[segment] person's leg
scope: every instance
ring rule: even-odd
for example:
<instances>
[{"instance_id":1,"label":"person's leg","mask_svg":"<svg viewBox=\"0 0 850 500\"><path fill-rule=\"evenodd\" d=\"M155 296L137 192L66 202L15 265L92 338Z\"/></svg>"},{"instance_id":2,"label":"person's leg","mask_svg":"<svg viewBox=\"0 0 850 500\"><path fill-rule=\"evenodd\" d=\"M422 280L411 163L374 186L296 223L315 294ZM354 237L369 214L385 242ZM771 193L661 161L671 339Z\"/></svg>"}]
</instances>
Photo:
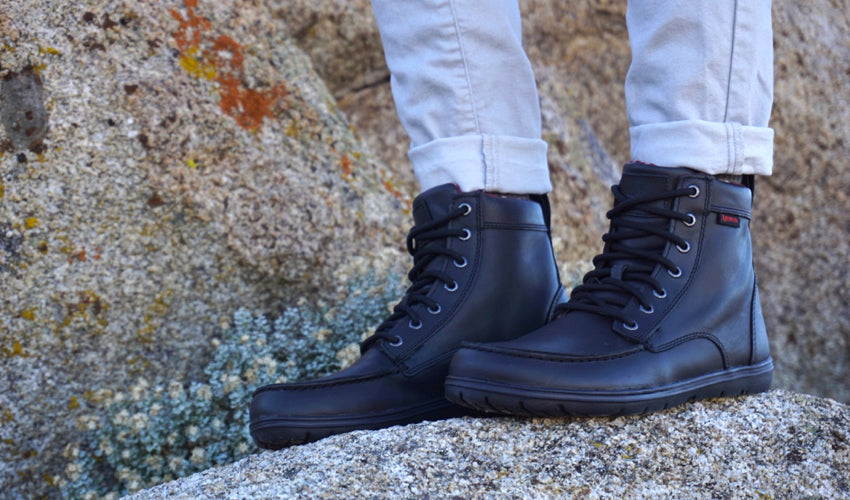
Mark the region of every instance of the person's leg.
<instances>
[{"instance_id":1,"label":"person's leg","mask_svg":"<svg viewBox=\"0 0 850 500\"><path fill-rule=\"evenodd\" d=\"M627 22L632 50L632 61L625 83L626 104L630 123L632 160L663 166L685 166L710 174L749 174L770 175L773 162L773 130L767 127L773 100L773 47L770 0L711 1L632 0L628 5Z\"/></svg>"},{"instance_id":2,"label":"person's leg","mask_svg":"<svg viewBox=\"0 0 850 500\"><path fill-rule=\"evenodd\" d=\"M351 368L315 381L264 386L255 393L250 410L251 434L260 447L275 448L315 440L328 435L358 429L370 429L459 415L467 412L444 399L444 381L452 355L464 341L483 342L507 340L548 323L556 305L565 300L550 240L548 203L544 194L550 190L545 142L540 139L540 115L533 73L521 46L519 11L515 0L373 0L374 8L384 43L397 109L412 142L410 156L423 191L413 202L414 225L406 242L413 259L409 289L388 318L361 347L362 356Z\"/></svg>"},{"instance_id":3,"label":"person's leg","mask_svg":"<svg viewBox=\"0 0 850 500\"><path fill-rule=\"evenodd\" d=\"M455 183L463 191L483 190L504 193L542 194L551 190L546 154L547 146L541 139L541 117L535 81L530 64L521 44L521 20L517 0L372 0L391 76L391 85L400 120L410 137L411 145L409 155L422 191L444 183Z\"/></svg>"},{"instance_id":4,"label":"person's leg","mask_svg":"<svg viewBox=\"0 0 850 500\"><path fill-rule=\"evenodd\" d=\"M620 183L612 188L615 199L603 253L594 259L595 268L572 293L569 302L558 308L561 315L548 325L512 341L463 348L455 355L446 384L448 400L476 408L507 413L543 415L611 415L654 411L694 399L763 391L770 385L773 368L755 281L749 229L752 189L734 182L736 176L771 173L773 132L767 126L772 98L772 45L769 0L631 0L627 16L634 57L626 85L634 162L625 166Z\"/></svg>"}]
</instances>

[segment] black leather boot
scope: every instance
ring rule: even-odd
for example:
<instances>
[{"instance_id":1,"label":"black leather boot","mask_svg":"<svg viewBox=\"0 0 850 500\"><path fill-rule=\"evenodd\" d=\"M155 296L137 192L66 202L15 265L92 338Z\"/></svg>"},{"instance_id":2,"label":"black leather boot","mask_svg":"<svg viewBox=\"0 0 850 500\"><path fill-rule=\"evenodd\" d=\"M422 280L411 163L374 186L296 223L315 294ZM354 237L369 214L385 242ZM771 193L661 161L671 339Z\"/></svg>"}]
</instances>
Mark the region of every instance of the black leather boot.
<instances>
[{"instance_id":1,"label":"black leather boot","mask_svg":"<svg viewBox=\"0 0 850 500\"><path fill-rule=\"evenodd\" d=\"M448 400L474 408L511 414L546 416L581 415L615 415L651 412L696 399L765 391L769 388L773 370L753 267L749 226L752 192L748 187L725 183L689 169L628 164L619 185L612 188L615 200L603 253L594 259L594 268L573 291L569 302L559 307L557 320L513 341L467 346L459 350L452 363L446 386Z\"/></svg>"},{"instance_id":2,"label":"black leather boot","mask_svg":"<svg viewBox=\"0 0 850 500\"><path fill-rule=\"evenodd\" d=\"M549 234L549 208L545 197L536 197L535 201L497 197L481 192L462 193L449 183L421 194L413 203L414 226L406 240L415 265L409 273L410 287L391 315L361 347L362 357L350 367L334 375L307 382L264 386L255 392L250 410L250 433L260 447L277 448L316 440L329 435L360 429L371 429L469 414L468 410L449 403L444 396L444 382L450 360L462 341L482 342L507 340L547 324L556 305L567 299L560 283Z\"/></svg>"}]
</instances>

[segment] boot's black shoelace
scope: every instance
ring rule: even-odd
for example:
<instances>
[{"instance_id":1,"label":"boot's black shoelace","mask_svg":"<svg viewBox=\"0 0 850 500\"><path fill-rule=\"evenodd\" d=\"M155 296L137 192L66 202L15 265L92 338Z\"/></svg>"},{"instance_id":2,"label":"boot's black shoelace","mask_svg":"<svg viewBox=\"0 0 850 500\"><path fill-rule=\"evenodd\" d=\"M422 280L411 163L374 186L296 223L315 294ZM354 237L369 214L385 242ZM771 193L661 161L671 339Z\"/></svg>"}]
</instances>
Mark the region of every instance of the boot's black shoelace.
<instances>
[{"instance_id":1,"label":"boot's black shoelace","mask_svg":"<svg viewBox=\"0 0 850 500\"><path fill-rule=\"evenodd\" d=\"M573 290L569 301L556 309L559 314L572 310L586 311L619 320L627 329L636 329L638 325L635 320L626 316L623 310L633 296L645 311L651 311L650 294L660 297L666 296L666 292L658 281L651 276L657 265L663 266L671 276L678 277L683 272L675 263L662 255L667 242L676 244L681 252L690 251L690 244L683 238L670 231L670 220L680 220L691 226L697 221L693 215L678 212L667 208L673 199L684 196L696 196L699 192L695 186L639 196L629 196L623 193L619 185L611 188L615 198L615 205L605 216L611 220L611 229L602 237L605 245L602 253L593 258L594 269L584 276L582 284Z\"/></svg>"},{"instance_id":2,"label":"boot's black shoelace","mask_svg":"<svg viewBox=\"0 0 850 500\"><path fill-rule=\"evenodd\" d=\"M449 257L458 263L466 263L465 257L457 251L447 247L445 239L451 237L468 238L470 234L468 229L447 227L450 220L469 214L469 205L462 204L446 216L412 228L407 237L407 250L413 257L414 265L407 275L411 283L402 299L394 308L392 314L376 329L376 333L361 343L361 353L367 350L378 341L382 339L392 343L397 343L401 340L395 335L389 333L390 329L400 320L408 318L411 329L418 329L423 324L419 314L413 307L417 304L423 304L432 312L440 310L440 305L434 300L426 295L434 282L441 282L449 290L457 289L458 283L447 273L439 269L440 265L430 265L441 256Z\"/></svg>"}]
</instances>

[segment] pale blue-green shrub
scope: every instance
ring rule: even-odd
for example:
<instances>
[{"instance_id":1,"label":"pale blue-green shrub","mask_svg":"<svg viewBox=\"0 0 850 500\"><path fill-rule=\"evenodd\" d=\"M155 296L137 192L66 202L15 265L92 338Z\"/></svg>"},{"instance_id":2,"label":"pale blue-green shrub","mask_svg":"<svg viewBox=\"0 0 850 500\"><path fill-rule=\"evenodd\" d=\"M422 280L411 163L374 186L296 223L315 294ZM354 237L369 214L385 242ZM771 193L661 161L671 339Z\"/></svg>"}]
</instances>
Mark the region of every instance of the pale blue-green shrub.
<instances>
[{"instance_id":1,"label":"pale blue-green shrub","mask_svg":"<svg viewBox=\"0 0 850 500\"><path fill-rule=\"evenodd\" d=\"M129 391L116 393L93 415L81 418L80 425L88 429L85 442L68 446L64 453L69 461L61 487L65 496L71 498L113 497L236 460L257 451L248 433L248 408L252 393L259 385L312 378L338 370L342 362L340 351L349 351L387 315L390 303L399 297L402 282L397 275L384 278L372 274L350 281L341 302L335 307L303 301L287 309L271 323L265 316L254 316L244 309L233 314L233 324L215 341L212 359L204 370L205 380L152 385L141 378Z\"/></svg>"}]
</instances>

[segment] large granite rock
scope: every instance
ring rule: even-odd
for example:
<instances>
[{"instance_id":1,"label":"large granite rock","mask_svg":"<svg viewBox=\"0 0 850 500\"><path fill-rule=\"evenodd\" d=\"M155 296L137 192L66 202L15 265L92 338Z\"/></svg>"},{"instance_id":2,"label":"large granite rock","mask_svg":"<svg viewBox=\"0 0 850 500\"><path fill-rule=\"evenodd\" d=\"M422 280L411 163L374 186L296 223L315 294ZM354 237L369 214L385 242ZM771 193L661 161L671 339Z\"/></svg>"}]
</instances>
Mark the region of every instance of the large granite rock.
<instances>
[{"instance_id":1,"label":"large granite rock","mask_svg":"<svg viewBox=\"0 0 850 500\"><path fill-rule=\"evenodd\" d=\"M799 391L827 395L844 402L850 401L850 219L850 123L847 119L850 100L850 13L842 2L793 0L775 5L776 95L772 124L776 132L775 175L762 181L762 194L757 199L755 237L756 266L764 292L761 299L778 361L777 384Z\"/></svg>"},{"instance_id":2,"label":"large granite rock","mask_svg":"<svg viewBox=\"0 0 850 500\"><path fill-rule=\"evenodd\" d=\"M850 494L850 408L831 400L777 391L756 396L701 402L643 417L580 419L459 419L341 435L307 445L253 455L234 464L209 470L132 495L132 500L234 498L686 498L847 498Z\"/></svg>"},{"instance_id":3,"label":"large granite rock","mask_svg":"<svg viewBox=\"0 0 850 500\"><path fill-rule=\"evenodd\" d=\"M25 0L3 3L0 13L0 344L0 479L4 494L20 498L48 494L64 464L57 453L77 435L74 419L93 410L98 389L124 388L142 373L152 381L195 378L208 353L208 341L238 306L272 314L298 298L309 301L334 295L355 254L368 260L386 246L400 247L414 182L404 155L408 143L396 120L369 0L220 0L172 0L164 4L126 0ZM841 2L791 0L775 5L777 92L773 124L777 132L776 176L759 183L755 229L757 266L780 386L850 401L850 333L847 280L850 275L848 171L840 167L850 151L850 131L843 115L847 105L850 22ZM555 243L567 285L579 278L598 249L611 185L627 155L628 140L621 88L629 58L624 20L625 0L574 2L523 0L526 45L537 73L555 191ZM397 259L381 257L375 268L395 265ZM804 465L818 456L798 455ZM541 429L535 421L523 433Z\"/></svg>"},{"instance_id":4,"label":"large granite rock","mask_svg":"<svg viewBox=\"0 0 850 500\"><path fill-rule=\"evenodd\" d=\"M846 119L850 89L850 45L850 16L842 3L832 0L791 0L774 4L775 63L775 103L771 126L776 130L775 175L758 181L753 229L756 265L776 369L774 385L850 402L850 289L846 285L850 272L849 169L843 168L850 153L850 124ZM617 167L628 160L628 127L622 88L630 57L624 15L627 0L592 0L584 2L555 2L548 0L522 0L525 44L538 78L553 185L555 245L567 285L589 268L588 260L600 250L600 236L607 226L603 214L611 200L606 188L618 178ZM332 88L342 107L372 149L412 191L416 184L405 158L407 140L396 119L388 84L388 72L373 55L346 50L348 26L358 24L359 47L375 47L380 39L372 20L363 18L360 11L369 8L366 0L349 1L344 9L337 0L296 1L294 21L303 27L295 41L307 51L342 55L346 62L326 57L315 67L322 76L336 82L349 82L368 74L371 84L356 89L339 83ZM288 9L279 13L289 20Z\"/></svg>"},{"instance_id":5,"label":"large granite rock","mask_svg":"<svg viewBox=\"0 0 850 500\"><path fill-rule=\"evenodd\" d=\"M0 496L34 497L44 493L65 465L57 455L76 435L75 418L88 410L98 389L117 389L141 375L152 381L195 378L205 362L211 338L239 306L271 314L303 297L312 301L335 294L352 256L371 256L389 245L400 250L409 198L386 175L353 132L305 54L291 41L289 28L267 8L239 0L152 2L121 0L52 1L30 0L3 3L0 14L0 365Z\"/></svg>"}]
</instances>

